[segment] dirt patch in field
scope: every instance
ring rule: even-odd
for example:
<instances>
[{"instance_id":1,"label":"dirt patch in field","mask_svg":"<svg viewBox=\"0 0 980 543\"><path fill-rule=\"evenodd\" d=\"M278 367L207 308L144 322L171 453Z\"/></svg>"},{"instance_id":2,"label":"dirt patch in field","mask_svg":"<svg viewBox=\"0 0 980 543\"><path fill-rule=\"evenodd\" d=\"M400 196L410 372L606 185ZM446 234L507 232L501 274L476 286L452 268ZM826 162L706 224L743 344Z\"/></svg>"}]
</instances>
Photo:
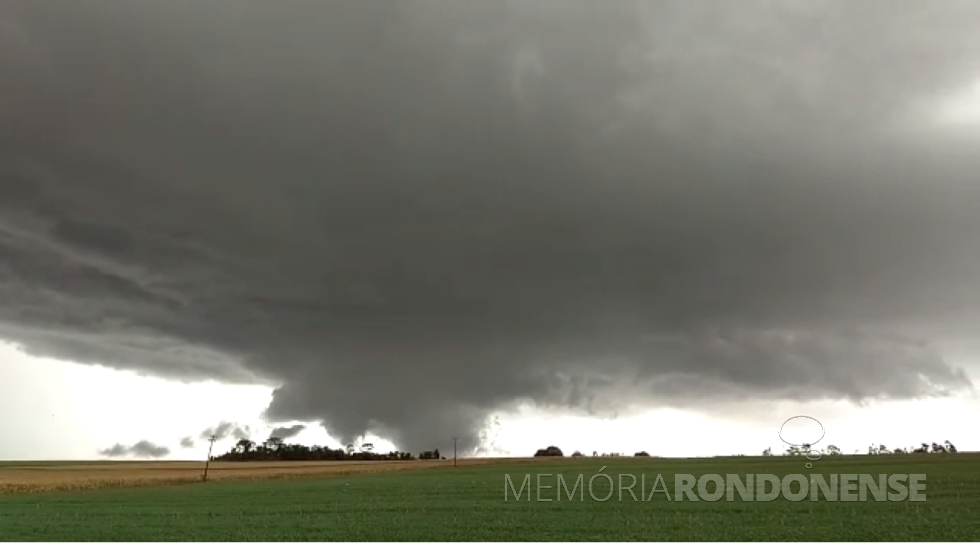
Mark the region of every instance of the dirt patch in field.
<instances>
[{"instance_id":1,"label":"dirt patch in field","mask_svg":"<svg viewBox=\"0 0 980 543\"><path fill-rule=\"evenodd\" d=\"M177 485L201 483L204 466L204 462L120 462L54 463L37 463L24 464L10 463L0 467L0 494L25 493L103 488ZM370 461L366 462L348 461L318 462L212 462L208 471L208 481L266 479L335 476L392 471L453 468L453 460L437 461ZM523 458L508 459L461 459L459 466L471 466L495 463L521 463L542 461Z\"/></svg>"}]
</instances>

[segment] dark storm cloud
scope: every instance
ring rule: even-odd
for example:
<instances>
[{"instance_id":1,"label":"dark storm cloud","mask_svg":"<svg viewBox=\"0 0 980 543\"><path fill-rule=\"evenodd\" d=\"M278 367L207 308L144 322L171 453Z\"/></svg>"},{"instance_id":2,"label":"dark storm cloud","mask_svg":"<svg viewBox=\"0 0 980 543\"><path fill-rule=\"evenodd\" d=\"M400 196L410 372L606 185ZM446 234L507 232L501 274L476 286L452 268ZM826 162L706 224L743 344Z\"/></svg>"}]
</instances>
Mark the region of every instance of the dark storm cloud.
<instances>
[{"instance_id":1,"label":"dark storm cloud","mask_svg":"<svg viewBox=\"0 0 980 543\"><path fill-rule=\"evenodd\" d=\"M277 427L273 429L268 438L277 438L285 440L294 437L303 431L307 426L299 424L286 427Z\"/></svg>"},{"instance_id":2,"label":"dark storm cloud","mask_svg":"<svg viewBox=\"0 0 980 543\"><path fill-rule=\"evenodd\" d=\"M343 443L367 430L384 432L405 449L439 446L455 434L471 445L480 420L493 409L522 401L599 413L634 405L697 405L736 398L908 398L946 394L971 383L941 356L943 331L973 326L980 304L980 191L976 132L941 130L926 123L928 100L970 85L980 74L976 2L935 1L902 8L891 2L605 2L561 0L534 2L296 2L287 8L268 1L73 2L7 1L0 8L0 160L0 333L37 353L184 378L279 383L268 412L271 421L320 420Z\"/></svg>"},{"instance_id":3,"label":"dark storm cloud","mask_svg":"<svg viewBox=\"0 0 980 543\"><path fill-rule=\"evenodd\" d=\"M228 438L232 438L236 440L249 439L251 434L250 428L246 425L226 421L222 421L217 426L208 428L202 431L199 435L199 439L205 440L210 439L213 435L218 440L223 440Z\"/></svg>"},{"instance_id":4,"label":"dark storm cloud","mask_svg":"<svg viewBox=\"0 0 980 543\"><path fill-rule=\"evenodd\" d=\"M161 458L166 456L170 453L170 449L164 446L157 445L144 439L130 446L126 446L118 443L109 448L98 451L100 455L113 458L122 457L149 458Z\"/></svg>"},{"instance_id":5,"label":"dark storm cloud","mask_svg":"<svg viewBox=\"0 0 980 543\"><path fill-rule=\"evenodd\" d=\"M188 436L180 439L180 447L186 449L195 447L196 443L192 437Z\"/></svg>"}]
</instances>

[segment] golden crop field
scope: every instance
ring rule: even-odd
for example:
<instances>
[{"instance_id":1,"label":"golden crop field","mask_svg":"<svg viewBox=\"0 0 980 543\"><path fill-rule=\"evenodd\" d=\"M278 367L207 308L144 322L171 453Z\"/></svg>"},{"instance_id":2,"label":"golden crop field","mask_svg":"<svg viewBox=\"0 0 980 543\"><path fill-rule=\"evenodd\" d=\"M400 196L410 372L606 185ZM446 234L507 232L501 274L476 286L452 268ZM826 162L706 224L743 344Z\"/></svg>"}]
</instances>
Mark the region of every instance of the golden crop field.
<instances>
[{"instance_id":1,"label":"golden crop field","mask_svg":"<svg viewBox=\"0 0 980 543\"><path fill-rule=\"evenodd\" d=\"M18 462L0 463L0 494L38 492L115 487L158 486L195 483L201 481L205 462L158 461L94 462ZM363 473L453 467L452 459L423 461L333 461L211 462L208 472L208 480L246 480L345 475ZM511 459L460 459L458 464L470 466L504 462L528 462L536 460L515 458Z\"/></svg>"}]
</instances>

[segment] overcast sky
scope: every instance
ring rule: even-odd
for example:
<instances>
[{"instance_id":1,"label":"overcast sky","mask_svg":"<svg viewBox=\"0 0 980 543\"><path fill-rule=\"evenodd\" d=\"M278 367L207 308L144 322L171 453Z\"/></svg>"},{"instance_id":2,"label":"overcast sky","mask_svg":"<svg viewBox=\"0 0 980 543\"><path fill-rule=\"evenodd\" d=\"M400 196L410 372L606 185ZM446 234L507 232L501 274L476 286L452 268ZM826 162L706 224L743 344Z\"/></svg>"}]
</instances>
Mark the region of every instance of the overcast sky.
<instances>
[{"instance_id":1,"label":"overcast sky","mask_svg":"<svg viewBox=\"0 0 980 543\"><path fill-rule=\"evenodd\" d=\"M477 446L487 416L503 415L513 451L591 436L619 436L623 447L644 446L634 436L677 428L738 428L740 453L767 447L747 431L769 432L800 410L846 423L856 448L878 439L859 424L907 430L906 442L973 439L965 429L942 435L913 435L909 412L922 414L921 431L938 432L938 419L978 414L973 385L980 372L980 182L980 4L973 1L681 1L251 0L98 1L8 0L0 6L0 337L24 349L0 354L0 374L23 386L3 399L0 428L18 428L18 445L0 444L0 457L65 455L63 432L75 436L74 456L197 454L201 433L227 421L226 430L304 426L294 437L325 436L344 444L367 432L414 452L458 435L466 451ZM94 402L109 406L99 416L60 420ZM708 438L689 455L733 448Z\"/></svg>"}]
</instances>

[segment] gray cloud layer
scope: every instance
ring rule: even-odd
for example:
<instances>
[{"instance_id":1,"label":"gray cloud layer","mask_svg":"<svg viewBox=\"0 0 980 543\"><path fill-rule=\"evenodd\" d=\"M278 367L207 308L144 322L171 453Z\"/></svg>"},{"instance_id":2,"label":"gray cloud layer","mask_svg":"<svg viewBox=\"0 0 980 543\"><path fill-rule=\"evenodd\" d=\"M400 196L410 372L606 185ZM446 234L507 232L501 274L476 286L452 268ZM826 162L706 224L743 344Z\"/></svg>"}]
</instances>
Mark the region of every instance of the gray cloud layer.
<instances>
[{"instance_id":1,"label":"gray cloud layer","mask_svg":"<svg viewBox=\"0 0 980 543\"><path fill-rule=\"evenodd\" d=\"M191 436L186 436L180 440L180 445L182 449L194 448L196 444L195 440Z\"/></svg>"},{"instance_id":2,"label":"gray cloud layer","mask_svg":"<svg viewBox=\"0 0 980 543\"><path fill-rule=\"evenodd\" d=\"M237 440L246 439L250 439L251 431L247 425L226 421L222 421L217 426L208 428L202 431L199 435L199 439L207 440L214 436L218 441L230 438Z\"/></svg>"},{"instance_id":3,"label":"gray cloud layer","mask_svg":"<svg viewBox=\"0 0 980 543\"><path fill-rule=\"evenodd\" d=\"M273 429L268 438L277 438L285 440L296 436L303 431L307 426L299 424L286 427L277 427Z\"/></svg>"},{"instance_id":4,"label":"gray cloud layer","mask_svg":"<svg viewBox=\"0 0 980 543\"><path fill-rule=\"evenodd\" d=\"M126 446L118 443L109 448L98 451L100 455L113 458L122 457L149 458L161 458L166 456L170 453L170 449L165 446L157 445L146 440L142 440L130 446Z\"/></svg>"},{"instance_id":5,"label":"gray cloud layer","mask_svg":"<svg viewBox=\"0 0 980 543\"><path fill-rule=\"evenodd\" d=\"M428 1L395 4L362 0L279 4L247 0L62 3L7 1L0 8L0 263L0 335L23 343L34 353L145 371L175 378L278 383L268 414L271 420L320 420L343 442L367 429L383 430L404 448L432 447L457 434L470 445L483 415L514 400L591 411L643 404L703 405L707 398L907 398L946 393L971 384L935 350L951 331L975 328L980 300L980 191L976 134L927 127L924 100L971 84L980 74L977 3L939 0L905 8L886 1L843 2L555 1L524 2Z\"/></svg>"}]
</instances>

